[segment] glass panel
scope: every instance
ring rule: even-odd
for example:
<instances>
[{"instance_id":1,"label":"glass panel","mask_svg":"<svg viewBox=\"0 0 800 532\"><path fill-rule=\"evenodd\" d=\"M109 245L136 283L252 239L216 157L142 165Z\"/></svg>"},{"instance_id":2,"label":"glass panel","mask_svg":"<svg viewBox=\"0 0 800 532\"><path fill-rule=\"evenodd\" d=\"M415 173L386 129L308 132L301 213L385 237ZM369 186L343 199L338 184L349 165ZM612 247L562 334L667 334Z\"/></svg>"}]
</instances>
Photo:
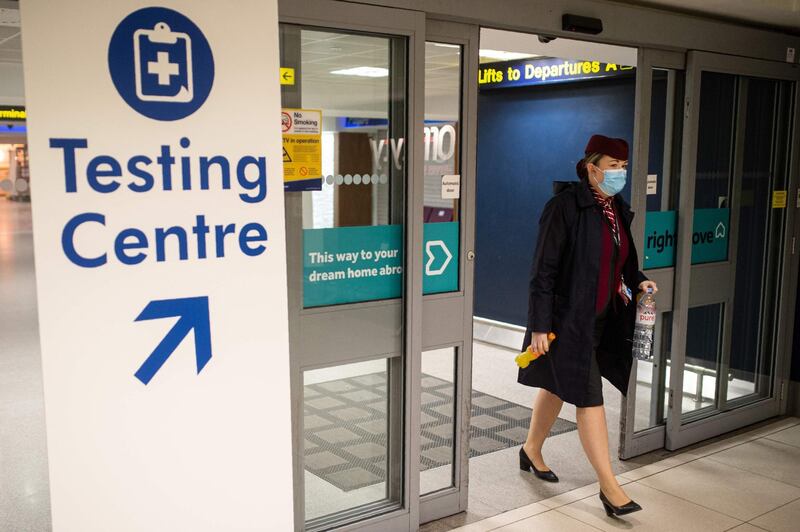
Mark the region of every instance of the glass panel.
<instances>
[{"instance_id":1,"label":"glass panel","mask_svg":"<svg viewBox=\"0 0 800 532\"><path fill-rule=\"evenodd\" d=\"M672 367L672 344L673 312L664 312L661 318L661 325L660 329L661 335L661 341L658 343L664 346L662 350L664 362L662 366L664 388L661 394L662 400L659 406L655 406L655 408L660 408L654 416L652 412L653 404L651 403L651 410L650 419L658 419L660 423L666 423L669 404L669 393L670 371ZM657 328L659 323L657 320Z\"/></svg>"},{"instance_id":2,"label":"glass panel","mask_svg":"<svg viewBox=\"0 0 800 532\"><path fill-rule=\"evenodd\" d=\"M738 248L736 256L735 292L733 312L732 345L728 378L727 400L754 394L752 400L770 396L774 360L773 337L779 292L778 283L784 220L787 210L773 205L773 194L788 193L788 146L793 102L791 85L787 82L751 78L747 82L747 118L744 147L743 172L738 214Z\"/></svg>"},{"instance_id":3,"label":"glass panel","mask_svg":"<svg viewBox=\"0 0 800 532\"><path fill-rule=\"evenodd\" d=\"M684 71L653 69L651 115L646 203L647 207L645 236L644 269L674 267L676 232L677 193L680 183L680 165L682 125L683 121L682 104L684 97ZM667 396L669 353L672 313L659 310L656 322L652 360L633 360L637 365L636 400L634 426L634 431L640 431L664 423L666 403L662 399ZM668 309L672 304L657 296L657 306Z\"/></svg>"},{"instance_id":4,"label":"glass panel","mask_svg":"<svg viewBox=\"0 0 800 532\"><path fill-rule=\"evenodd\" d=\"M651 118L649 148L647 200L647 212L667 211L677 207L680 177L681 145L683 118L682 108L684 98L685 72L676 70L653 69L651 92Z\"/></svg>"},{"instance_id":5,"label":"glass panel","mask_svg":"<svg viewBox=\"0 0 800 532\"><path fill-rule=\"evenodd\" d=\"M288 233L303 239L286 243L291 253L303 253L302 307L308 308L402 297L404 285L405 207L406 182L407 38L281 24L281 66L295 69L295 85L282 85L282 96L285 158L311 160L319 155L318 171L296 178L284 165ZM350 327L355 338L370 336L375 352L361 352L358 357L379 359L354 363L354 352L322 342L307 349L323 350L348 364L304 371L303 450L306 529L328 529L400 507L403 485L403 356L384 356L397 349L395 335L403 335L404 318L399 312L391 323L376 323L374 311L350 308L325 314L333 326ZM292 136L298 125L319 131L319 135ZM390 331L385 339L374 337L376 329Z\"/></svg>"},{"instance_id":6,"label":"glass panel","mask_svg":"<svg viewBox=\"0 0 800 532\"><path fill-rule=\"evenodd\" d=\"M682 414L686 415L717 404L717 377L719 373L723 319L723 304L712 304L689 308L686 338L686 355L684 371Z\"/></svg>"},{"instance_id":7,"label":"glass panel","mask_svg":"<svg viewBox=\"0 0 800 532\"><path fill-rule=\"evenodd\" d=\"M736 76L711 72L702 72L696 169L695 202L692 260L692 264L723 261L728 259L728 242L727 237L715 246L715 239L707 238L709 230L714 233L719 223L729 229L729 214L733 165L733 148L736 118L737 80ZM722 234L727 232L724 228Z\"/></svg>"},{"instance_id":8,"label":"glass panel","mask_svg":"<svg viewBox=\"0 0 800 532\"><path fill-rule=\"evenodd\" d=\"M666 421L666 411L669 381L669 369L671 362L671 347L672 313L668 312L658 311L655 329L652 360L645 360L633 359L637 366L634 432L641 431L662 424Z\"/></svg>"},{"instance_id":9,"label":"glass panel","mask_svg":"<svg viewBox=\"0 0 800 532\"><path fill-rule=\"evenodd\" d=\"M693 307L689 309L682 414L710 414L771 396L775 358L775 343L781 290L780 281L787 208L789 202L788 173L794 94L794 84L768 79L704 72L702 76L692 263L715 263L693 268L690 295ZM703 234L711 238L704 243Z\"/></svg>"},{"instance_id":10,"label":"glass panel","mask_svg":"<svg viewBox=\"0 0 800 532\"><path fill-rule=\"evenodd\" d=\"M460 120L461 98L461 46L444 43L426 42L424 152L424 208L423 212L426 266L423 288L424 294L458 291L459 287L459 266L460 172L460 157L461 137Z\"/></svg>"},{"instance_id":11,"label":"glass panel","mask_svg":"<svg viewBox=\"0 0 800 532\"><path fill-rule=\"evenodd\" d=\"M387 500L390 486L387 481L387 474L391 468L389 447L390 425L389 413L390 404L387 392L388 358L304 372L304 394L303 405L305 516L309 522L326 516L330 518L336 514L372 503Z\"/></svg>"},{"instance_id":12,"label":"glass panel","mask_svg":"<svg viewBox=\"0 0 800 532\"><path fill-rule=\"evenodd\" d=\"M455 388L456 348L445 348L422 352L421 408L420 475L420 494L422 495L450 487L454 485L455 427L456 412L455 403L456 392Z\"/></svg>"},{"instance_id":13,"label":"glass panel","mask_svg":"<svg viewBox=\"0 0 800 532\"><path fill-rule=\"evenodd\" d=\"M701 78L694 209L693 216L691 264L724 263L717 266L692 266L685 346L685 365L681 369L683 373L682 403L679 408L683 418L709 414L720 407L720 392L726 384L720 380L726 364L727 354L722 352L725 345L730 352L730 343L723 340L730 325L725 322L731 295L728 260L731 228L731 199L736 187L734 182L736 127L738 112L739 85L737 76L712 72L702 72Z\"/></svg>"},{"instance_id":14,"label":"glass panel","mask_svg":"<svg viewBox=\"0 0 800 532\"><path fill-rule=\"evenodd\" d=\"M282 92L284 109L321 110L321 179L287 183L287 190L302 189L303 264L303 304L305 308L387 299L400 298L403 286L403 266L406 157L405 142L406 120L406 38L301 28L297 26L282 25L282 66L295 67L299 87Z\"/></svg>"}]
</instances>

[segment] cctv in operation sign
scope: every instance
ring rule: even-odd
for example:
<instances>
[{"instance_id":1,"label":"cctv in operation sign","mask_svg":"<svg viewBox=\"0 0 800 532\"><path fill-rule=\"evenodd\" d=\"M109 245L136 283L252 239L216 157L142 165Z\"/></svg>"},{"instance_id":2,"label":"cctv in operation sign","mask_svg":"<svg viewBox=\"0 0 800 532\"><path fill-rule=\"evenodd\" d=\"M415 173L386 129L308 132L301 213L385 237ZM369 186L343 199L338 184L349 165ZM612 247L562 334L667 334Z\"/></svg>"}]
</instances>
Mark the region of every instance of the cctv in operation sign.
<instances>
[{"instance_id":1,"label":"cctv in operation sign","mask_svg":"<svg viewBox=\"0 0 800 532\"><path fill-rule=\"evenodd\" d=\"M293 528L289 372L281 137L276 118L280 113L277 1L249 0L221 10L218 1L170 2L143 8L140 2L90 0L77 9L69 3L48 3L22 1L22 28L31 171L34 184L33 217L53 525L55 531L289 530ZM93 108L91 121L83 112Z\"/></svg>"}]
</instances>

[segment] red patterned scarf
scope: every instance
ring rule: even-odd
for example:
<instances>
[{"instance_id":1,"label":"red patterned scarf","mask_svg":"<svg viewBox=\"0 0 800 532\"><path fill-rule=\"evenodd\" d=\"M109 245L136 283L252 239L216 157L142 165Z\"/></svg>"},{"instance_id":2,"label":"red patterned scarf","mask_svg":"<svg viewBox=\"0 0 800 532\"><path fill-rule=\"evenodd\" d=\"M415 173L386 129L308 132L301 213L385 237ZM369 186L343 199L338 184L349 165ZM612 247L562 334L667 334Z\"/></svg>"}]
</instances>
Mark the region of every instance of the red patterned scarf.
<instances>
[{"instance_id":1,"label":"red patterned scarf","mask_svg":"<svg viewBox=\"0 0 800 532\"><path fill-rule=\"evenodd\" d=\"M613 196L604 198L595 188L590 185L590 188L595 200L602 209L603 213L609 222L613 232L615 244L618 246L620 241L619 238L619 231L616 218L612 204L613 200Z\"/></svg>"}]
</instances>

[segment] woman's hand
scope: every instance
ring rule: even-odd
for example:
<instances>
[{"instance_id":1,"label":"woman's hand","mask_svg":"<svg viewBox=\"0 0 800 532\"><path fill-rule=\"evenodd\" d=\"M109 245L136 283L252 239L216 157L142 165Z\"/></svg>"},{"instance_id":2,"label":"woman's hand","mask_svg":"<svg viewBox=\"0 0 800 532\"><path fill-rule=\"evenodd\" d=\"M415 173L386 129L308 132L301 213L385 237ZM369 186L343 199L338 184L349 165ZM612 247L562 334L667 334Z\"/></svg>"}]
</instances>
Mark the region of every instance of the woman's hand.
<instances>
[{"instance_id":1,"label":"woman's hand","mask_svg":"<svg viewBox=\"0 0 800 532\"><path fill-rule=\"evenodd\" d=\"M658 290L656 283L654 281L646 280L648 281L643 281L639 286L639 290L646 292L648 288L652 289L653 294L657 294Z\"/></svg>"},{"instance_id":2,"label":"woman's hand","mask_svg":"<svg viewBox=\"0 0 800 532\"><path fill-rule=\"evenodd\" d=\"M548 333L540 333L534 332L532 335L530 348L533 352L541 354L545 353L549 351L549 346Z\"/></svg>"}]
</instances>

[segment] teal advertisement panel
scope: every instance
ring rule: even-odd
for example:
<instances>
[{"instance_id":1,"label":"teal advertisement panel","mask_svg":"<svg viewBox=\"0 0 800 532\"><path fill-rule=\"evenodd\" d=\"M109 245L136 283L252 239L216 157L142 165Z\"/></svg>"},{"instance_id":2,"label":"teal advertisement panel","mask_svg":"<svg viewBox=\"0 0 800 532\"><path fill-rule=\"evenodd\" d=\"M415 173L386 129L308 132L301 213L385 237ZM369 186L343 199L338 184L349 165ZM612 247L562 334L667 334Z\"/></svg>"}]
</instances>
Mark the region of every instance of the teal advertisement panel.
<instances>
[{"instance_id":1,"label":"teal advertisement panel","mask_svg":"<svg viewBox=\"0 0 800 532\"><path fill-rule=\"evenodd\" d=\"M304 230L303 295L304 308L396 298L402 295L403 255L402 225L385 225ZM423 293L428 294L458 290L458 264L459 222L424 224L424 264Z\"/></svg>"},{"instance_id":2,"label":"teal advertisement panel","mask_svg":"<svg viewBox=\"0 0 800 532\"><path fill-rule=\"evenodd\" d=\"M692 264L700 264L727 260L728 252L728 239L730 214L727 208L721 209L698 209L694 211L694 216L692 240ZM646 216L644 263L644 269L671 267L675 265L675 248L677 241L677 213L673 211L648 212Z\"/></svg>"},{"instance_id":3,"label":"teal advertisement panel","mask_svg":"<svg viewBox=\"0 0 800 532\"><path fill-rule=\"evenodd\" d=\"M662 211L660 212L646 212L644 264L644 269L650 269L675 266L675 247L677 222L676 211Z\"/></svg>"},{"instance_id":4,"label":"teal advertisement panel","mask_svg":"<svg viewBox=\"0 0 800 532\"><path fill-rule=\"evenodd\" d=\"M692 264L697 264L727 260L728 256L729 209L698 209L694 211L692 258Z\"/></svg>"},{"instance_id":5,"label":"teal advertisement panel","mask_svg":"<svg viewBox=\"0 0 800 532\"><path fill-rule=\"evenodd\" d=\"M459 250L459 222L444 222L442 223L424 223L423 236L425 244L424 255L424 261L423 294L430 294L457 291L459 270L458 264Z\"/></svg>"}]
</instances>

